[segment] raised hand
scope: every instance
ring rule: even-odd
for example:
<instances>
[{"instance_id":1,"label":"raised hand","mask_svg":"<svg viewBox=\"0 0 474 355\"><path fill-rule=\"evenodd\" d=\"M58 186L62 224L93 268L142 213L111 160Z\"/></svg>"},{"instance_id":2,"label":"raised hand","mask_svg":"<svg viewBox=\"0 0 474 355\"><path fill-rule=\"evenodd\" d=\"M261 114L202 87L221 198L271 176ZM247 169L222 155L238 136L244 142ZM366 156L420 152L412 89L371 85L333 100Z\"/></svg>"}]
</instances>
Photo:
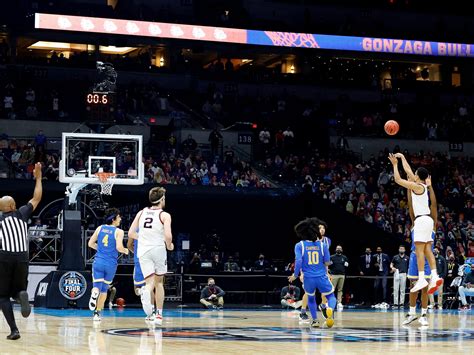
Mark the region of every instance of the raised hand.
<instances>
[{"instance_id":1,"label":"raised hand","mask_svg":"<svg viewBox=\"0 0 474 355\"><path fill-rule=\"evenodd\" d=\"M42 166L39 162L35 164L33 172L33 177L34 175L35 179L42 179Z\"/></svg>"},{"instance_id":2,"label":"raised hand","mask_svg":"<svg viewBox=\"0 0 474 355\"><path fill-rule=\"evenodd\" d=\"M396 156L394 154L390 153L388 158L393 165L397 165L398 164L398 160Z\"/></svg>"},{"instance_id":3,"label":"raised hand","mask_svg":"<svg viewBox=\"0 0 474 355\"><path fill-rule=\"evenodd\" d=\"M427 179L426 178L425 182L428 187L431 186L432 186L431 178L430 174Z\"/></svg>"}]
</instances>

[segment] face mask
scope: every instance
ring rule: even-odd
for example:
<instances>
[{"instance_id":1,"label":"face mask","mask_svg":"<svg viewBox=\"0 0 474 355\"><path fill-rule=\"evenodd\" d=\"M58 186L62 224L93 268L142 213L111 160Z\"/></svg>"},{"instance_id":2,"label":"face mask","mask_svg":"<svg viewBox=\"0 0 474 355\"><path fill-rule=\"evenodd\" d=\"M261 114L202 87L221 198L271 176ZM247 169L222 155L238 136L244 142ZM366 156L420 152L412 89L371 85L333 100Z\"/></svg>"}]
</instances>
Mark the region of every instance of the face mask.
<instances>
[{"instance_id":1,"label":"face mask","mask_svg":"<svg viewBox=\"0 0 474 355\"><path fill-rule=\"evenodd\" d=\"M370 252L366 252L367 255L370 255Z\"/></svg>"},{"instance_id":2,"label":"face mask","mask_svg":"<svg viewBox=\"0 0 474 355\"><path fill-rule=\"evenodd\" d=\"M336 250L337 255L338 254L342 254L342 251L340 250Z\"/></svg>"},{"instance_id":3,"label":"face mask","mask_svg":"<svg viewBox=\"0 0 474 355\"><path fill-rule=\"evenodd\" d=\"M399 250L399 254L403 255L405 252L406 251Z\"/></svg>"},{"instance_id":4,"label":"face mask","mask_svg":"<svg viewBox=\"0 0 474 355\"><path fill-rule=\"evenodd\" d=\"M264 260L264 257L260 257L259 260Z\"/></svg>"},{"instance_id":5,"label":"face mask","mask_svg":"<svg viewBox=\"0 0 474 355\"><path fill-rule=\"evenodd\" d=\"M440 254L437 252L432 253L436 256L438 256Z\"/></svg>"},{"instance_id":6,"label":"face mask","mask_svg":"<svg viewBox=\"0 0 474 355\"><path fill-rule=\"evenodd\" d=\"M210 288L214 288L215 286L215 284L208 284L209 289Z\"/></svg>"}]
</instances>

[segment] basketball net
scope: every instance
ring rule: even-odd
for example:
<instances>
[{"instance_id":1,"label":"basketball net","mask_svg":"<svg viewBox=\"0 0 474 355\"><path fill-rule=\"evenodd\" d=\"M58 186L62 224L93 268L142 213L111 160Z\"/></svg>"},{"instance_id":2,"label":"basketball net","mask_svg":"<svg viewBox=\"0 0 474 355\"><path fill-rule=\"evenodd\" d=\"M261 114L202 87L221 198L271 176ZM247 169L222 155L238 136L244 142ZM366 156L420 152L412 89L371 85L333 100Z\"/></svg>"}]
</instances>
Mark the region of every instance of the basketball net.
<instances>
[{"instance_id":1,"label":"basketball net","mask_svg":"<svg viewBox=\"0 0 474 355\"><path fill-rule=\"evenodd\" d=\"M114 180L117 174L113 173L99 172L94 174L99 180L99 182L101 186L101 194L110 195L112 195L112 189L114 184Z\"/></svg>"}]
</instances>

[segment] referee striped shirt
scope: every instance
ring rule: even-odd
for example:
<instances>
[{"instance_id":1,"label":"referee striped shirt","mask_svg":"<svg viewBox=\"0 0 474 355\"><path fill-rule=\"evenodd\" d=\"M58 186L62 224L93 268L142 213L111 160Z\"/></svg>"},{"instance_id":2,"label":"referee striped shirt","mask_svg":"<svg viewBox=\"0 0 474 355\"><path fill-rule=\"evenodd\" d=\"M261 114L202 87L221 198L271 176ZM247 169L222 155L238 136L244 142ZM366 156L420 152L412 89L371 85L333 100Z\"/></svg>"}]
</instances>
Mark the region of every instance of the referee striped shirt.
<instances>
[{"instance_id":1,"label":"referee striped shirt","mask_svg":"<svg viewBox=\"0 0 474 355\"><path fill-rule=\"evenodd\" d=\"M29 203L21 207L18 210L0 214L0 252L20 254L28 252L28 229L27 222L33 211L33 206Z\"/></svg>"}]
</instances>

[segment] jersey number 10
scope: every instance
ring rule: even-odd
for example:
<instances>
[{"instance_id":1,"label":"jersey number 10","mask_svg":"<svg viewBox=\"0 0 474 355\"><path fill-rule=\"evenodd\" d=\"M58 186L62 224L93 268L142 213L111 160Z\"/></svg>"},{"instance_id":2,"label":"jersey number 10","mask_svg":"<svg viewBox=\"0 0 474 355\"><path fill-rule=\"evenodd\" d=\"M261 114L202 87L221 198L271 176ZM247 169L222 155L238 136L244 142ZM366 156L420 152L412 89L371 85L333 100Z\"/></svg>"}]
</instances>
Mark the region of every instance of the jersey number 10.
<instances>
[{"instance_id":1,"label":"jersey number 10","mask_svg":"<svg viewBox=\"0 0 474 355\"><path fill-rule=\"evenodd\" d=\"M308 251L308 265L315 265L319 264L319 253L316 251Z\"/></svg>"}]
</instances>

